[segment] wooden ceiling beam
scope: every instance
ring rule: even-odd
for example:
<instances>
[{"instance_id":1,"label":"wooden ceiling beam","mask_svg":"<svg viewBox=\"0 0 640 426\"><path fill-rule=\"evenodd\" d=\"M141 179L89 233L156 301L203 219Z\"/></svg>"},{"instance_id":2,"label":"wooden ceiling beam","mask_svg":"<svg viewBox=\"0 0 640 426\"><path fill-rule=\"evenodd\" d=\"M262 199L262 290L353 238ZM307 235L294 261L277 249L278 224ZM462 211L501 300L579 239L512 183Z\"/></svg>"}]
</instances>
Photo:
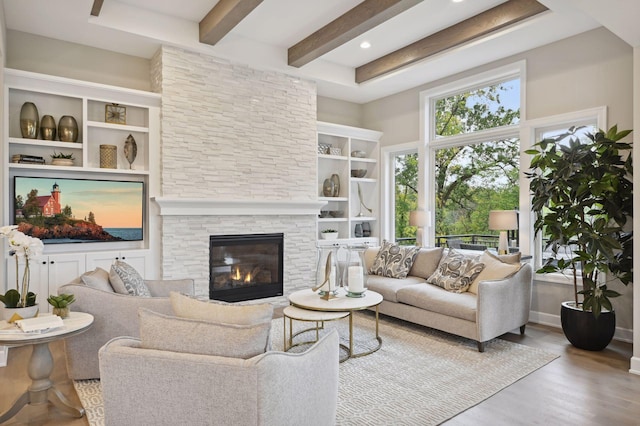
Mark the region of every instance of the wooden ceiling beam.
<instances>
[{"instance_id":1,"label":"wooden ceiling beam","mask_svg":"<svg viewBox=\"0 0 640 426\"><path fill-rule=\"evenodd\" d=\"M423 1L424 0L366 0L288 49L288 65L296 67L300 67L345 43L357 37L367 31Z\"/></svg>"},{"instance_id":2,"label":"wooden ceiling beam","mask_svg":"<svg viewBox=\"0 0 640 426\"><path fill-rule=\"evenodd\" d=\"M526 19L548 10L545 6L534 0L510 0L495 7L449 27L382 57L356 68L356 83L361 83L387 74L436 54L479 38L498 30Z\"/></svg>"},{"instance_id":3,"label":"wooden ceiling beam","mask_svg":"<svg viewBox=\"0 0 640 426\"><path fill-rule=\"evenodd\" d=\"M95 16L99 16L103 3L104 0L94 0L93 3L91 10L90 15Z\"/></svg>"},{"instance_id":4,"label":"wooden ceiling beam","mask_svg":"<svg viewBox=\"0 0 640 426\"><path fill-rule=\"evenodd\" d=\"M199 42L207 44L214 45L219 41L260 4L264 0L220 0L199 23Z\"/></svg>"}]
</instances>

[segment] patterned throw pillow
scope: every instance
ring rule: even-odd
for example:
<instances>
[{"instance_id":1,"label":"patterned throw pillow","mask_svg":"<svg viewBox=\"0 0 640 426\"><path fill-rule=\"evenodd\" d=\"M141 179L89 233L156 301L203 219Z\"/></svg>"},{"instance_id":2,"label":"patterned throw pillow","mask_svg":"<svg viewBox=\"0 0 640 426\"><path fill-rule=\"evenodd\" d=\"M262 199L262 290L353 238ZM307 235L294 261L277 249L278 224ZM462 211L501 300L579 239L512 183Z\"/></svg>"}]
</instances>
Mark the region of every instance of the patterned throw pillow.
<instances>
[{"instance_id":1,"label":"patterned throw pillow","mask_svg":"<svg viewBox=\"0 0 640 426\"><path fill-rule=\"evenodd\" d=\"M464 255L450 248L448 255L441 260L435 272L428 278L427 283L439 286L448 291L459 293L465 292L477 276L481 273L485 266L483 263L478 262L473 258Z\"/></svg>"},{"instance_id":2,"label":"patterned throw pillow","mask_svg":"<svg viewBox=\"0 0 640 426\"><path fill-rule=\"evenodd\" d=\"M109 279L115 291L119 293L130 294L134 296L151 297L150 292L143 279L137 271L133 267L126 263L121 261L116 261L111 267L109 275ZM126 293L121 290L126 290Z\"/></svg>"},{"instance_id":3,"label":"patterned throw pillow","mask_svg":"<svg viewBox=\"0 0 640 426\"><path fill-rule=\"evenodd\" d=\"M369 273L376 275L400 279L405 278L410 270L419 251L419 247L405 246L399 246L385 240L382 245L375 259L372 267Z\"/></svg>"}]
</instances>

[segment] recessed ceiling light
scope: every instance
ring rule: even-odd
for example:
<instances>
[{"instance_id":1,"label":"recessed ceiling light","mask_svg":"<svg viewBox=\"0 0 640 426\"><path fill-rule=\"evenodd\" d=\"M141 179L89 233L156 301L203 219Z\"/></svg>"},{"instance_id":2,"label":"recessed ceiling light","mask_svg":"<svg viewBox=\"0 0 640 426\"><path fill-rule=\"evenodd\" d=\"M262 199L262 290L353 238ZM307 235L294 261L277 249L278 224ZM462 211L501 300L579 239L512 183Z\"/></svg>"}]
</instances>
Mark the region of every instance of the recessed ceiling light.
<instances>
[{"instance_id":1,"label":"recessed ceiling light","mask_svg":"<svg viewBox=\"0 0 640 426\"><path fill-rule=\"evenodd\" d=\"M360 45L361 48L363 49L367 49L371 47L371 43L367 41L363 41Z\"/></svg>"},{"instance_id":2,"label":"recessed ceiling light","mask_svg":"<svg viewBox=\"0 0 640 426\"><path fill-rule=\"evenodd\" d=\"M452 0L452 2L457 3L463 2L465 0Z\"/></svg>"}]
</instances>

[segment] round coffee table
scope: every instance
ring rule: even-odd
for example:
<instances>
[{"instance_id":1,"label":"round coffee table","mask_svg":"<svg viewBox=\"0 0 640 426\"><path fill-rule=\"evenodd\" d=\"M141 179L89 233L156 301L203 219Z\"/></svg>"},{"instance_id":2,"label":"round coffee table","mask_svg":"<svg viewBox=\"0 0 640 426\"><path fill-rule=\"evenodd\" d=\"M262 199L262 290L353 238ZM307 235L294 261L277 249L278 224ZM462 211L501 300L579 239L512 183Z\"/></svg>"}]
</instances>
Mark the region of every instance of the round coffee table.
<instances>
[{"instance_id":1,"label":"round coffee table","mask_svg":"<svg viewBox=\"0 0 640 426\"><path fill-rule=\"evenodd\" d=\"M33 345L32 354L28 364L28 374L32 381L29 387L14 403L10 409L0 415L0 424L16 415L25 405L37 405L50 402L64 413L74 417L83 417L84 409L80 407L75 407L54 385L50 378L53 367L53 360L49 346L49 342L70 337L85 331L93 324L93 316L87 313L77 312L71 312L68 318L63 320L64 326L45 333L27 333L19 332L13 333L5 332L0 334L0 345L11 347L27 345Z\"/></svg>"},{"instance_id":2,"label":"round coffee table","mask_svg":"<svg viewBox=\"0 0 640 426\"><path fill-rule=\"evenodd\" d=\"M348 357L353 358L368 355L380 349L383 341L379 335L379 318L378 305L383 301L383 297L378 293L371 290L367 290L362 297L349 297L344 289L340 288L334 298L328 300L322 297L317 293L310 289L300 290L289 295L289 301L292 306L299 308L295 315L302 318L310 318L302 320L311 321L318 317L318 312L344 313L348 313L349 319L349 344ZM378 343L373 349L363 352L355 353L353 349L353 312L374 307L375 305L375 338ZM304 315L305 310L308 314Z\"/></svg>"}]
</instances>

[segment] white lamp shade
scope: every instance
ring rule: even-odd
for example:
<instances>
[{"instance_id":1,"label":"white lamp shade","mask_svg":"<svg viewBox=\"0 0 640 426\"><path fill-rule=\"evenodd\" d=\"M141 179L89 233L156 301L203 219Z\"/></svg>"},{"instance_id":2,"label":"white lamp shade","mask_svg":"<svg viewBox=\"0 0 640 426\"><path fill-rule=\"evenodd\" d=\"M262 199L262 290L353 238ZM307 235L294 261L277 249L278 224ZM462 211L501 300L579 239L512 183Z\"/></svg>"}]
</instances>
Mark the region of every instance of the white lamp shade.
<instances>
[{"instance_id":1,"label":"white lamp shade","mask_svg":"<svg viewBox=\"0 0 640 426\"><path fill-rule=\"evenodd\" d=\"M518 229L518 220L517 211L513 210L493 210L489 212L489 229L502 231L503 230L514 230Z\"/></svg>"},{"instance_id":2,"label":"white lamp shade","mask_svg":"<svg viewBox=\"0 0 640 426\"><path fill-rule=\"evenodd\" d=\"M409 224L410 226L414 226L423 227L427 225L427 216L426 211L423 211L418 210L414 211L410 212L409 220Z\"/></svg>"}]
</instances>

